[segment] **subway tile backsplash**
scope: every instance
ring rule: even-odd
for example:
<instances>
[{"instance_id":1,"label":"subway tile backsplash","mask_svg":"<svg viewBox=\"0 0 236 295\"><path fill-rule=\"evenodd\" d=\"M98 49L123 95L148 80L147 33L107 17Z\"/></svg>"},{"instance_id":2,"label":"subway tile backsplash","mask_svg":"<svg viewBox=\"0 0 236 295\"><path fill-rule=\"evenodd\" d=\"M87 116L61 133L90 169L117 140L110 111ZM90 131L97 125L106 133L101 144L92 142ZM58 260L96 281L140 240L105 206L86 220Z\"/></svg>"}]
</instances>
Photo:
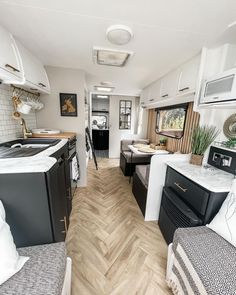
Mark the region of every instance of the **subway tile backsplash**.
<instances>
[{"instance_id":1,"label":"subway tile backsplash","mask_svg":"<svg viewBox=\"0 0 236 295\"><path fill-rule=\"evenodd\" d=\"M1 84L0 87L0 142L2 142L14 139L18 137L22 137L22 128L20 124L20 120L17 120L13 119L12 115L14 110L11 97L12 95L12 89L9 85L5 85ZM28 128L29 129L36 128L36 119L35 112L32 112L28 115L22 115L22 117L26 120L26 124Z\"/></svg>"}]
</instances>

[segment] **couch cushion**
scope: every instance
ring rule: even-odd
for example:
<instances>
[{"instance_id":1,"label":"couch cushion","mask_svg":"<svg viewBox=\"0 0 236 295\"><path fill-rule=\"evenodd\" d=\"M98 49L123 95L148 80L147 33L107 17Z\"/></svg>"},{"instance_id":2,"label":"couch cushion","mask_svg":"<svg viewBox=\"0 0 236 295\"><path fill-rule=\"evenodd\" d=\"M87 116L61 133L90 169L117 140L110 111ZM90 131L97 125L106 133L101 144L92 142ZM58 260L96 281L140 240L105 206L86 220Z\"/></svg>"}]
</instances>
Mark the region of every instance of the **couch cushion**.
<instances>
[{"instance_id":1,"label":"couch cushion","mask_svg":"<svg viewBox=\"0 0 236 295\"><path fill-rule=\"evenodd\" d=\"M148 187L148 183L147 174L146 176L147 172L148 168L146 168L150 165L137 165L135 169L135 171L141 181L145 186L146 187Z\"/></svg>"},{"instance_id":2,"label":"couch cushion","mask_svg":"<svg viewBox=\"0 0 236 295\"><path fill-rule=\"evenodd\" d=\"M145 155L135 154L133 152L132 159L132 163L149 163L152 155L147 155L149 154ZM127 163L131 163L131 152L129 151L126 151L122 152L122 153L126 159Z\"/></svg>"},{"instance_id":3,"label":"couch cushion","mask_svg":"<svg viewBox=\"0 0 236 295\"><path fill-rule=\"evenodd\" d=\"M149 144L149 140L147 139L141 139L133 140L129 140L123 139L125 140L121 140L121 151L128 151L130 150L128 146L128 145L141 143L144 144Z\"/></svg>"},{"instance_id":4,"label":"couch cushion","mask_svg":"<svg viewBox=\"0 0 236 295\"><path fill-rule=\"evenodd\" d=\"M65 272L66 266L66 256L65 243L55 243L53 244L43 245L23 248L19 248L18 251L20 255L29 256L30 258L26 263L22 269L10 279L0 286L0 294L9 295L61 295Z\"/></svg>"},{"instance_id":5,"label":"couch cushion","mask_svg":"<svg viewBox=\"0 0 236 295\"><path fill-rule=\"evenodd\" d=\"M196 272L202 283L205 289L207 294L217 295L220 294L236 294L236 279L235 275L236 271L236 248L210 229L206 227L196 227L192 228L182 228L177 229L174 236L173 247L174 252L179 264L184 271L185 275L188 279L190 284L195 288L192 275ZM188 259L189 263L191 263L191 269L184 260L184 257L178 249L179 245L180 245ZM179 275L179 271L175 269L176 275ZM185 282L181 288L185 289Z\"/></svg>"}]
</instances>

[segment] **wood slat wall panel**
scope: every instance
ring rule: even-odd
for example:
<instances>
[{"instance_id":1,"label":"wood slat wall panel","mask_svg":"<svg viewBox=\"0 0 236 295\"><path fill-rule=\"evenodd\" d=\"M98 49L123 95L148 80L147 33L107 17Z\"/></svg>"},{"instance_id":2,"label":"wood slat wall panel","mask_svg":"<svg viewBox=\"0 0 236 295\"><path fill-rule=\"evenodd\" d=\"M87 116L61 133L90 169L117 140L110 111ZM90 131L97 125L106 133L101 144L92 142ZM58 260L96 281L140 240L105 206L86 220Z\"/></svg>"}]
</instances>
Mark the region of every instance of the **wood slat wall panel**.
<instances>
[{"instance_id":1,"label":"wood slat wall panel","mask_svg":"<svg viewBox=\"0 0 236 295\"><path fill-rule=\"evenodd\" d=\"M193 103L190 103L188 107L187 115L185 125L185 129L184 136L180 139L167 138L167 150L174 152L180 151L182 153L190 153L191 151L191 135L194 128L199 125L200 114L196 112L193 111ZM149 140L153 143L159 143L159 135L155 133L156 117L156 112L154 109L149 110L148 127L148 136Z\"/></svg>"}]
</instances>

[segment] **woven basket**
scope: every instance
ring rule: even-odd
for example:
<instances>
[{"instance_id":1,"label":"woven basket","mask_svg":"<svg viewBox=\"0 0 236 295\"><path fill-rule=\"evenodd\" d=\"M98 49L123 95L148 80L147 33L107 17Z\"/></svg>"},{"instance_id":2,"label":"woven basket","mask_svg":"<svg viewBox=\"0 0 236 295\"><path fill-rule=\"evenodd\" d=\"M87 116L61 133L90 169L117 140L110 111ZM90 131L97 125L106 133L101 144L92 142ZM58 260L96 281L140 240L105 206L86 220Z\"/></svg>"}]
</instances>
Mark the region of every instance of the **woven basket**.
<instances>
[{"instance_id":1,"label":"woven basket","mask_svg":"<svg viewBox=\"0 0 236 295\"><path fill-rule=\"evenodd\" d=\"M191 154L190 161L191 164L200 166L202 165L203 157L204 156L200 155Z\"/></svg>"}]
</instances>

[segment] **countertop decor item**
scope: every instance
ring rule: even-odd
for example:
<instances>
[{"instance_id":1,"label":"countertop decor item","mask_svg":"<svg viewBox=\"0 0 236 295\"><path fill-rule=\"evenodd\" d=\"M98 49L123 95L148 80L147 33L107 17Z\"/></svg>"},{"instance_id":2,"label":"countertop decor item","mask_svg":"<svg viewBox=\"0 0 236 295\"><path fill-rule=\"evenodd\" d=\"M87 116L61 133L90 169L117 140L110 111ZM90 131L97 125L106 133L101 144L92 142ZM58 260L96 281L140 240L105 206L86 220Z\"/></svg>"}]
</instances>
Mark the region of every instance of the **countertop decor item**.
<instances>
[{"instance_id":1,"label":"countertop decor item","mask_svg":"<svg viewBox=\"0 0 236 295\"><path fill-rule=\"evenodd\" d=\"M60 130L48 128L40 128L36 129L32 129L32 133L37 134L59 134L60 132Z\"/></svg>"},{"instance_id":2,"label":"countertop decor item","mask_svg":"<svg viewBox=\"0 0 236 295\"><path fill-rule=\"evenodd\" d=\"M219 133L219 132L215 126L202 125L195 128L192 135L192 147L191 145L192 151L191 157L190 159L190 163L192 164L201 166L202 164L203 157L205 152L210 145L215 139Z\"/></svg>"},{"instance_id":3,"label":"countertop decor item","mask_svg":"<svg viewBox=\"0 0 236 295\"><path fill-rule=\"evenodd\" d=\"M223 131L225 135L228 139L236 139L236 113L234 114L233 114L227 118L225 122L224 121Z\"/></svg>"}]
</instances>

